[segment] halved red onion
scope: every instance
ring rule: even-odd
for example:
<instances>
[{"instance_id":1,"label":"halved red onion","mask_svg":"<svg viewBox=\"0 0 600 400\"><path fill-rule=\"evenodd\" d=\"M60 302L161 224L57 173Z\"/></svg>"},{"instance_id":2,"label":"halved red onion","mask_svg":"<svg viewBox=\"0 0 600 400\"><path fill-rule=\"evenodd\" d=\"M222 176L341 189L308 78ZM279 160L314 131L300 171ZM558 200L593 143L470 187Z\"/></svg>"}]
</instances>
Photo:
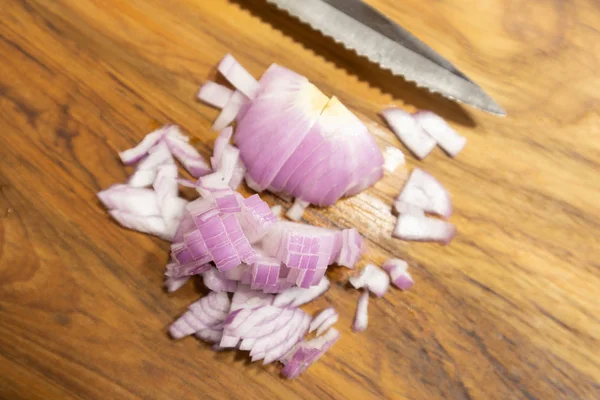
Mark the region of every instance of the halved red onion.
<instances>
[{"instance_id":1,"label":"halved red onion","mask_svg":"<svg viewBox=\"0 0 600 400\"><path fill-rule=\"evenodd\" d=\"M355 332L360 332L366 330L368 323L368 312L369 292L367 288L360 296L358 300L354 319L352 329Z\"/></svg>"},{"instance_id":2,"label":"halved red onion","mask_svg":"<svg viewBox=\"0 0 600 400\"><path fill-rule=\"evenodd\" d=\"M456 157L466 144L467 140L466 138L460 135L441 117L430 111L419 111L413 115L419 126L432 137L433 137L443 150L452 157Z\"/></svg>"},{"instance_id":3,"label":"halved red onion","mask_svg":"<svg viewBox=\"0 0 600 400\"><path fill-rule=\"evenodd\" d=\"M231 96L228 101L222 109L214 123L213 122L212 129L215 131L221 131L234 121L244 109L244 112L248 109L243 107L247 104L250 104L248 98L240 91L236 90Z\"/></svg>"},{"instance_id":4,"label":"halved red onion","mask_svg":"<svg viewBox=\"0 0 600 400\"><path fill-rule=\"evenodd\" d=\"M237 288L237 282L232 280L225 279L220 276L219 271L215 268L211 268L202 274L203 278L203 282L205 286L209 289L214 292L235 292Z\"/></svg>"},{"instance_id":5,"label":"halved red onion","mask_svg":"<svg viewBox=\"0 0 600 400\"><path fill-rule=\"evenodd\" d=\"M411 152L420 159L424 159L435 147L437 143L428 133L423 130L414 117L414 116L398 108L389 108L382 111L382 115L394 133Z\"/></svg>"},{"instance_id":6,"label":"halved red onion","mask_svg":"<svg viewBox=\"0 0 600 400\"><path fill-rule=\"evenodd\" d=\"M398 219L394 230L392 236L409 241L415 241L438 242L442 244L447 244L453 239L456 234L456 229L453 224L434 218L422 216L421 217L408 214L401 214Z\"/></svg>"},{"instance_id":7,"label":"halved red onion","mask_svg":"<svg viewBox=\"0 0 600 400\"><path fill-rule=\"evenodd\" d=\"M298 307L315 299L327 291L330 285L330 281L324 275L317 284L308 288L292 287L276 295L273 302L273 305L279 307Z\"/></svg>"},{"instance_id":8,"label":"halved red onion","mask_svg":"<svg viewBox=\"0 0 600 400\"><path fill-rule=\"evenodd\" d=\"M355 194L378 181L383 176L383 155L365 125L334 96L328 102L317 120L293 154L287 160L271 184L272 188L313 204L323 206L332 204L343 196Z\"/></svg>"},{"instance_id":9,"label":"halved red onion","mask_svg":"<svg viewBox=\"0 0 600 400\"><path fill-rule=\"evenodd\" d=\"M218 65L218 71L238 90L244 94L250 99L254 99L259 88L259 84L253 76L230 54L227 54Z\"/></svg>"},{"instance_id":10,"label":"halved red onion","mask_svg":"<svg viewBox=\"0 0 600 400\"><path fill-rule=\"evenodd\" d=\"M309 328L309 332L318 331L315 333L319 336L325 331L338 321L339 316L336 310L332 307L326 309L321 312L312 320Z\"/></svg>"},{"instance_id":11,"label":"halved red onion","mask_svg":"<svg viewBox=\"0 0 600 400\"><path fill-rule=\"evenodd\" d=\"M328 330L325 334L314 339L300 342L290 354L286 356L285 366L282 371L282 375L289 379L293 379L297 377L313 364L339 340L341 334L334 328Z\"/></svg>"},{"instance_id":12,"label":"halved red onion","mask_svg":"<svg viewBox=\"0 0 600 400\"><path fill-rule=\"evenodd\" d=\"M294 202L291 208L287 211L286 216L290 219L294 221L298 221L301 220L305 210L310 204L310 203L297 198Z\"/></svg>"},{"instance_id":13,"label":"halved red onion","mask_svg":"<svg viewBox=\"0 0 600 400\"><path fill-rule=\"evenodd\" d=\"M388 272L393 284L400 289L404 291L409 289L413 286L414 282L409 272L407 271L408 267L408 263L403 260L395 258L391 258L382 263L382 268Z\"/></svg>"},{"instance_id":14,"label":"halved red onion","mask_svg":"<svg viewBox=\"0 0 600 400\"><path fill-rule=\"evenodd\" d=\"M238 123L234 139L241 152L241 157L251 177L262 190L268 188L282 166L296 149L317 119L329 99L304 77L278 65L274 64L269 67L260 80L260 89L242 119Z\"/></svg>"},{"instance_id":15,"label":"halved red onion","mask_svg":"<svg viewBox=\"0 0 600 400\"><path fill-rule=\"evenodd\" d=\"M226 104L233 93L233 90L212 81L206 81L199 90L197 95L198 99L211 105L217 108L222 109Z\"/></svg>"},{"instance_id":16,"label":"halved red onion","mask_svg":"<svg viewBox=\"0 0 600 400\"><path fill-rule=\"evenodd\" d=\"M388 291L390 279L388 274L379 268L372 264L367 264L358 276L349 277L349 282L356 288L366 288L378 297L381 297Z\"/></svg>"},{"instance_id":17,"label":"halved red onion","mask_svg":"<svg viewBox=\"0 0 600 400\"><path fill-rule=\"evenodd\" d=\"M356 263L360 258L363 248L363 239L356 229L352 228L350 229L346 229L341 232L341 246L338 258L337 257L336 263L349 268L353 268Z\"/></svg>"},{"instance_id":18,"label":"halved red onion","mask_svg":"<svg viewBox=\"0 0 600 400\"><path fill-rule=\"evenodd\" d=\"M186 312L170 326L169 333L173 338L178 339L195 333L201 330L214 327L222 324L226 317L229 309L230 303L228 296L225 292L218 293L212 292L190 305Z\"/></svg>"},{"instance_id":19,"label":"halved red onion","mask_svg":"<svg viewBox=\"0 0 600 400\"><path fill-rule=\"evenodd\" d=\"M421 169L415 168L412 172L404 187L396 200L395 206L398 211L403 210L403 204L410 206L416 206L428 212L440 215L446 218L450 217L452 213L452 206L450 196L448 192L436 178Z\"/></svg>"}]
</instances>

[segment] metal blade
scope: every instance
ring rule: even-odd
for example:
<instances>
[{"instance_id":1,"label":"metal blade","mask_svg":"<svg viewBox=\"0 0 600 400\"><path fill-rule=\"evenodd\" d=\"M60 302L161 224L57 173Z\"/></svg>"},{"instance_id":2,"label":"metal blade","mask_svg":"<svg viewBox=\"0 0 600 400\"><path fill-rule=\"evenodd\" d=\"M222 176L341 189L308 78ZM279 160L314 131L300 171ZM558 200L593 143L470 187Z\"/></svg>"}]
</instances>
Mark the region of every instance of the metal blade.
<instances>
[{"instance_id":1,"label":"metal blade","mask_svg":"<svg viewBox=\"0 0 600 400\"><path fill-rule=\"evenodd\" d=\"M425 87L450 99L464 103L497 115L506 115L505 111L481 88L445 59L410 33L362 1L357 0L266 0L270 3L285 11L349 49L353 50L396 75L401 75L409 81L413 81L420 87Z\"/></svg>"}]
</instances>

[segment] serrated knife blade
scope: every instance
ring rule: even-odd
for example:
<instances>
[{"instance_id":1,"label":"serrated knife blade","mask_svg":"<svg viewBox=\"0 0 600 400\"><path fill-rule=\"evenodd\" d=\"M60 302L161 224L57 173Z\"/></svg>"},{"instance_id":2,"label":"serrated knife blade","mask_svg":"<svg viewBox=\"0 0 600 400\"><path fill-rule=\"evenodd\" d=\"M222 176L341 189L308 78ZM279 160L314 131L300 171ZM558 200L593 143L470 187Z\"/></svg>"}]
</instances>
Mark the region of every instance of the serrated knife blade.
<instances>
[{"instance_id":1,"label":"serrated knife blade","mask_svg":"<svg viewBox=\"0 0 600 400\"><path fill-rule=\"evenodd\" d=\"M409 32L361 0L266 0L270 3L287 12L337 42L365 57L385 69L389 69L393 74L402 76L406 79L452 100L464 103L493 114L504 116L505 112L485 91L449 62Z\"/></svg>"}]
</instances>

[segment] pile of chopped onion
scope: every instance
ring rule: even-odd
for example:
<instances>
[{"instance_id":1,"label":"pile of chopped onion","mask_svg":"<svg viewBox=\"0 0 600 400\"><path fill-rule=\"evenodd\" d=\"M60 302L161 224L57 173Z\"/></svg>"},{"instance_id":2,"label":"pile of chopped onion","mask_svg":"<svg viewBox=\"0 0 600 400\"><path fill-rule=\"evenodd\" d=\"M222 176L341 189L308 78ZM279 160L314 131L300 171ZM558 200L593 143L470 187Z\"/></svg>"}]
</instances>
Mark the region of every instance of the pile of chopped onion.
<instances>
[{"instance_id":1,"label":"pile of chopped onion","mask_svg":"<svg viewBox=\"0 0 600 400\"><path fill-rule=\"evenodd\" d=\"M334 97L328 98L303 76L273 63L258 82L230 55L226 55L217 68L235 90L209 81L198 92L199 99L222 110L212 128L219 130L209 166L177 126L168 125L149 134L135 147L119 154L123 163L136 168L127 183L115 185L97 194L112 217L124 227L158 236L171 242L170 259L165 268L165 288L174 292L196 275L210 292L192 304L168 329L174 340L192 335L220 350L230 348L249 352L252 361L263 360L264 365L277 361L283 364L282 375L291 379L301 374L336 343L341 334L333 327L340 317L332 306L312 317L300 308L325 293L331 284L325 273L331 263L353 269L366 249L363 239L356 229L337 230L281 220L282 206L269 207L257 194L246 198L236 191L243 179L255 191L268 190L282 197L296 198L286 215L290 220L299 221L309 204L330 205L342 197L356 194L382 178L383 157L365 126ZM453 225L441 219L428 217L425 212L448 219L453 211L449 194L434 177L416 168L393 205L399 216L393 235L406 240L449 242L456 232ZM386 110L383 114L396 132L418 157L423 158L438 144L454 157L465 144L439 117L427 112L410 115L398 110ZM352 272L349 284L361 291L352 328L356 332L364 331L368 324L368 306L370 294L382 298L391 284L404 291L414 285L406 261L388 258L380 268L372 264ZM188 202L179 196L179 185L196 188L199 198ZM180 177L175 159L197 180Z\"/></svg>"}]
</instances>

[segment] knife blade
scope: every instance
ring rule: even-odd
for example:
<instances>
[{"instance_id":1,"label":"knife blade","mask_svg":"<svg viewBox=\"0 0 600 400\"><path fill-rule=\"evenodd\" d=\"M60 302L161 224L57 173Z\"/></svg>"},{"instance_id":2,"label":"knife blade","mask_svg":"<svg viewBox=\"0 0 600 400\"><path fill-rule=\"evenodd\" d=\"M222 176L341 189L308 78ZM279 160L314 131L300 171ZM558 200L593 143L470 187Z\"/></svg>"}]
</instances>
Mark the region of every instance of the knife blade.
<instances>
[{"instance_id":1,"label":"knife blade","mask_svg":"<svg viewBox=\"0 0 600 400\"><path fill-rule=\"evenodd\" d=\"M506 115L505 111L479 86L444 58L409 32L361 0L268 0L267 1L339 43L374 62L384 69L388 69L395 75L403 76L406 80L414 82L418 87L424 87L449 99L470 105L487 112L501 116Z\"/></svg>"}]
</instances>

